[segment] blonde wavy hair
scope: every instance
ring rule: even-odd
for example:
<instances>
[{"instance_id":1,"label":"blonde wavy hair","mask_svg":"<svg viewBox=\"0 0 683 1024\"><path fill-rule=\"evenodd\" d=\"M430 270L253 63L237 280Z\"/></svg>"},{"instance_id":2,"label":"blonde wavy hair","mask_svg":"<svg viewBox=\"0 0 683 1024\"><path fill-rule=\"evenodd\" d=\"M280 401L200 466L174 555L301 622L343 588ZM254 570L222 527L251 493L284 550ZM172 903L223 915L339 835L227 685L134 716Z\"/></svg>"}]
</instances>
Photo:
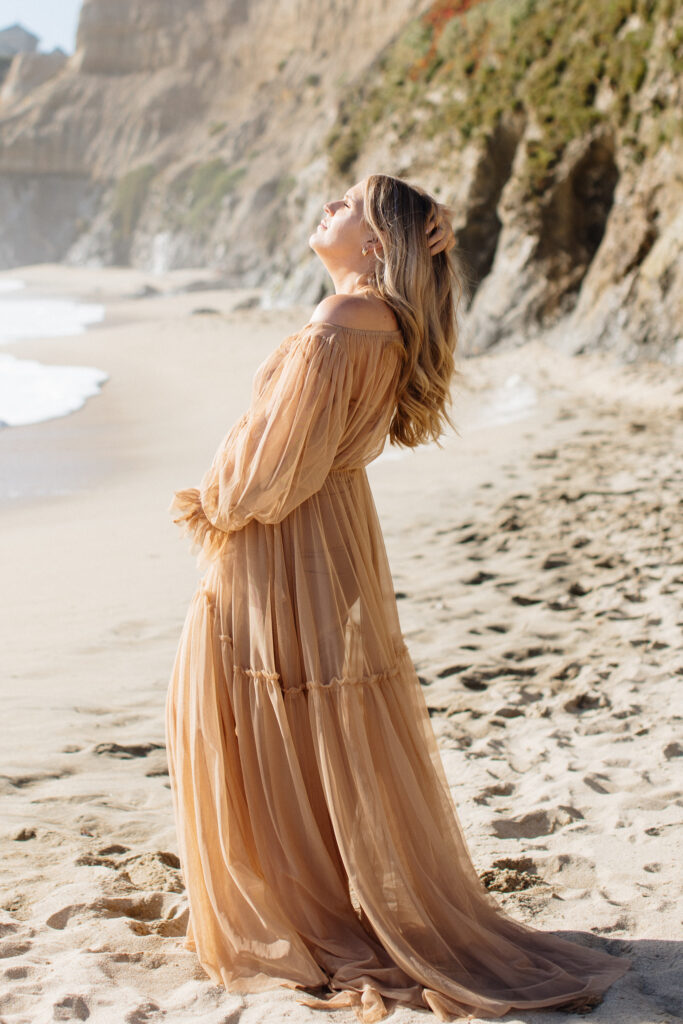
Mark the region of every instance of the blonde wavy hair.
<instances>
[{"instance_id":1,"label":"blonde wavy hair","mask_svg":"<svg viewBox=\"0 0 683 1024\"><path fill-rule=\"evenodd\" d=\"M428 245L427 225L429 221L452 217L452 211L422 189L390 175L373 174L366 179L364 193L364 220L381 244L367 290L384 300L394 312L404 338L404 358L398 384L396 409L390 425L389 438L391 444L411 448L433 440L438 444L447 424L458 432L447 410L452 405L451 384L457 373L454 358L459 330L459 305L465 293L465 275L455 251L432 254Z\"/></svg>"}]
</instances>

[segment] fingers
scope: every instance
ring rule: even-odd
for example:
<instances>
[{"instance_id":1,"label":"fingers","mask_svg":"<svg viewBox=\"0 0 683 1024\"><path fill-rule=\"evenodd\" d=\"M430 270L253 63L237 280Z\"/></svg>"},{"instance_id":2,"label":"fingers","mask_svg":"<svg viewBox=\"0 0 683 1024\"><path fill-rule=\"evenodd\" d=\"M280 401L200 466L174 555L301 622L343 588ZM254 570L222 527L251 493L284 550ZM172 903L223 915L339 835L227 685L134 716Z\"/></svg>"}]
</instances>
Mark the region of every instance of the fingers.
<instances>
[{"instance_id":1,"label":"fingers","mask_svg":"<svg viewBox=\"0 0 683 1024\"><path fill-rule=\"evenodd\" d=\"M431 218L427 225L428 245L432 256L443 251L448 252L455 247L455 240L451 225L447 220L440 220L435 223Z\"/></svg>"},{"instance_id":2,"label":"fingers","mask_svg":"<svg viewBox=\"0 0 683 1024\"><path fill-rule=\"evenodd\" d=\"M433 211L427 219L426 227L427 235L427 244L432 257L441 252L449 253L456 245L456 241L449 216L446 215L452 212L444 208Z\"/></svg>"},{"instance_id":3,"label":"fingers","mask_svg":"<svg viewBox=\"0 0 683 1024\"><path fill-rule=\"evenodd\" d=\"M435 219L434 217L430 217L426 224L426 232L428 236L428 243L430 247L439 239L443 237L444 228L443 223L440 219Z\"/></svg>"},{"instance_id":4,"label":"fingers","mask_svg":"<svg viewBox=\"0 0 683 1024\"><path fill-rule=\"evenodd\" d=\"M452 229L449 224L445 242L444 249L445 252L450 252L456 245L456 241Z\"/></svg>"}]
</instances>

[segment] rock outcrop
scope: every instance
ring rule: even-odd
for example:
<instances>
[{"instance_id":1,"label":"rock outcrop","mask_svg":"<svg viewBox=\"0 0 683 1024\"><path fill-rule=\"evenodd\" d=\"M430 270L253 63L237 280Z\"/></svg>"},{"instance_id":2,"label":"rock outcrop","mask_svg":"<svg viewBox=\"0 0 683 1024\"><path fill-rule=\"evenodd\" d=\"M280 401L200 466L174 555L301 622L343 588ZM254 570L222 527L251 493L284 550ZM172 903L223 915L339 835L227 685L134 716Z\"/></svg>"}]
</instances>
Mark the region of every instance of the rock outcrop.
<instances>
[{"instance_id":1,"label":"rock outcrop","mask_svg":"<svg viewBox=\"0 0 683 1024\"><path fill-rule=\"evenodd\" d=\"M0 266L55 259L98 264L127 263L159 270L202 263L218 267L233 284L267 286L267 302L314 301L327 287L326 275L306 244L326 198L374 169L400 174L433 190L456 211L456 234L470 273L472 295L465 322L469 348L475 351L541 333L568 351L610 345L630 360L641 355L682 360L681 106L681 12L673 0L618 0L608 5L589 5L583 0L464 0L426 4L417 0L346 0L345 5L274 5L258 0L83 0L75 54L61 67L13 67L0 97L0 202L5 213Z\"/></svg>"},{"instance_id":2,"label":"rock outcrop","mask_svg":"<svg viewBox=\"0 0 683 1024\"><path fill-rule=\"evenodd\" d=\"M50 191L57 178L80 184L82 196L61 194L61 208L74 228L64 259L102 263L132 263L158 268L201 263L222 264L227 277L249 284L264 283L276 267L291 272L290 238L305 228L323 199L326 159L323 146L340 94L419 7L417 0L352 0L330 9L311 0L292 5L271 5L262 0L162 0L84 0L75 53L64 72L38 90L0 108L0 182L16 192ZM37 245L29 249L20 235L10 230L3 240L2 264L49 257ZM49 219L42 222L48 240L53 229ZM18 198L31 220L29 199ZM55 230L62 234L62 216L55 219ZM93 211L93 192L101 199Z\"/></svg>"},{"instance_id":3,"label":"rock outcrop","mask_svg":"<svg viewBox=\"0 0 683 1024\"><path fill-rule=\"evenodd\" d=\"M464 323L469 352L540 335L567 352L610 347L626 359L659 358L683 362L683 121L683 9L668 0L620 0L600 6L572 0L564 4L494 0L464 0L433 4L403 32L343 105L330 138L330 155L340 171L359 177L380 162L429 186L456 210L456 235L471 276L471 300Z\"/></svg>"},{"instance_id":4,"label":"rock outcrop","mask_svg":"<svg viewBox=\"0 0 683 1024\"><path fill-rule=\"evenodd\" d=\"M67 55L58 49L48 53L20 53L13 58L0 90L0 109L16 104L28 94L37 89L64 68L68 60Z\"/></svg>"}]
</instances>

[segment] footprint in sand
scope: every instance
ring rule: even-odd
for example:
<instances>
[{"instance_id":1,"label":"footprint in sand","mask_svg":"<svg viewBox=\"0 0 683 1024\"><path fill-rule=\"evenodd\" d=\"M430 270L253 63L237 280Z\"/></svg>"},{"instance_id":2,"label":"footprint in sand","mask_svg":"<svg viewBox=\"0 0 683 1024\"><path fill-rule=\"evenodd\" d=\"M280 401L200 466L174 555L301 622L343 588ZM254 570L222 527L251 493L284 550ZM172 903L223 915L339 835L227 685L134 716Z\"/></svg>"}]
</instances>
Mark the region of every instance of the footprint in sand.
<instances>
[{"instance_id":1,"label":"footprint in sand","mask_svg":"<svg viewBox=\"0 0 683 1024\"><path fill-rule=\"evenodd\" d=\"M587 890L595 888L596 875L594 861L587 857L576 854L560 854L537 860L536 871L548 882L559 882L563 887Z\"/></svg>"},{"instance_id":2,"label":"footprint in sand","mask_svg":"<svg viewBox=\"0 0 683 1024\"><path fill-rule=\"evenodd\" d=\"M449 666L445 668L437 673L437 678L446 678L466 670L471 667L469 664L456 664L458 665Z\"/></svg>"},{"instance_id":3,"label":"footprint in sand","mask_svg":"<svg viewBox=\"0 0 683 1024\"><path fill-rule=\"evenodd\" d=\"M465 544L473 542L480 539L484 540L486 538L482 536L481 538L477 532L472 532L467 534L463 537L459 539L458 543Z\"/></svg>"},{"instance_id":4,"label":"footprint in sand","mask_svg":"<svg viewBox=\"0 0 683 1024\"><path fill-rule=\"evenodd\" d=\"M655 826L645 829L645 834L649 836L655 837L659 836L663 833L672 828L676 828L678 826L674 823L670 823L659 826Z\"/></svg>"},{"instance_id":5,"label":"footprint in sand","mask_svg":"<svg viewBox=\"0 0 683 1024\"><path fill-rule=\"evenodd\" d=\"M509 782L500 782L486 787L478 795L474 797L474 802L481 805L487 805L492 798L509 796L513 793L515 788L513 784Z\"/></svg>"},{"instance_id":6,"label":"footprint in sand","mask_svg":"<svg viewBox=\"0 0 683 1024\"><path fill-rule=\"evenodd\" d=\"M530 689L526 686L521 686L517 692L517 697L521 704L527 705L539 702L543 699L543 693L538 690Z\"/></svg>"},{"instance_id":7,"label":"footprint in sand","mask_svg":"<svg viewBox=\"0 0 683 1024\"><path fill-rule=\"evenodd\" d=\"M564 567L570 564L570 560L568 556L562 553L555 554L551 554L547 556L542 565L542 570L550 570L556 568Z\"/></svg>"},{"instance_id":8,"label":"footprint in sand","mask_svg":"<svg viewBox=\"0 0 683 1024\"><path fill-rule=\"evenodd\" d=\"M566 711L574 713L579 713L600 708L607 708L611 707L611 703L605 695L597 693L593 691L580 691L572 696L563 706Z\"/></svg>"},{"instance_id":9,"label":"footprint in sand","mask_svg":"<svg viewBox=\"0 0 683 1024\"><path fill-rule=\"evenodd\" d=\"M9 980L23 980L29 977L31 970L28 966L22 966L18 966L6 968L3 972L3 977Z\"/></svg>"},{"instance_id":10,"label":"footprint in sand","mask_svg":"<svg viewBox=\"0 0 683 1024\"><path fill-rule=\"evenodd\" d=\"M584 784L599 794L604 795L612 793L617 791L619 787L607 776L599 773L594 773L583 777Z\"/></svg>"},{"instance_id":11,"label":"footprint in sand","mask_svg":"<svg viewBox=\"0 0 683 1024\"><path fill-rule=\"evenodd\" d=\"M15 841L22 842L37 838L37 832L35 828L29 827L24 827L14 834L12 838Z\"/></svg>"},{"instance_id":12,"label":"footprint in sand","mask_svg":"<svg viewBox=\"0 0 683 1024\"><path fill-rule=\"evenodd\" d=\"M53 1004L53 1021L72 1021L76 1020L85 1021L90 1017L90 1011L85 1000L80 995L68 994L61 997L57 1002Z\"/></svg>"},{"instance_id":13,"label":"footprint in sand","mask_svg":"<svg viewBox=\"0 0 683 1024\"><path fill-rule=\"evenodd\" d=\"M31 944L27 942L17 941L13 939L4 942L0 942L0 959L6 959L21 955L27 952L31 949Z\"/></svg>"},{"instance_id":14,"label":"footprint in sand","mask_svg":"<svg viewBox=\"0 0 683 1024\"><path fill-rule=\"evenodd\" d=\"M524 709L514 705L500 707L492 714L496 717L504 719L510 719L524 715Z\"/></svg>"},{"instance_id":15,"label":"footprint in sand","mask_svg":"<svg viewBox=\"0 0 683 1024\"><path fill-rule=\"evenodd\" d=\"M601 935L607 935L619 932L629 933L635 930L635 923L633 918L626 915L620 915L613 924L600 927L592 927L591 930L594 934Z\"/></svg>"},{"instance_id":16,"label":"footprint in sand","mask_svg":"<svg viewBox=\"0 0 683 1024\"><path fill-rule=\"evenodd\" d=\"M79 925L87 918L123 918L131 931L139 935L159 934L165 936L180 936L185 934L189 911L183 900L179 902L177 894L168 891L142 892L129 896L102 896L85 903L71 903L50 914L45 921L47 927L63 932L73 922ZM150 884L150 879L137 879L136 886L141 881L146 885Z\"/></svg>"},{"instance_id":17,"label":"footprint in sand","mask_svg":"<svg viewBox=\"0 0 683 1024\"><path fill-rule=\"evenodd\" d=\"M126 1013L124 1020L125 1024L147 1024L154 1015L160 1012L160 1007L156 1004L152 1002L147 1002Z\"/></svg>"},{"instance_id":18,"label":"footprint in sand","mask_svg":"<svg viewBox=\"0 0 683 1024\"><path fill-rule=\"evenodd\" d=\"M583 815L576 808L569 806L560 806L550 811L542 810L531 812L516 819L494 819L491 824L492 833L499 838L525 838L530 839L552 834L558 830L579 820L583 820Z\"/></svg>"},{"instance_id":19,"label":"footprint in sand","mask_svg":"<svg viewBox=\"0 0 683 1024\"><path fill-rule=\"evenodd\" d=\"M185 890L180 874L180 863L176 854L168 851L159 851L128 854L125 848L120 848L124 853L83 853L76 859L75 864L80 867L105 867L116 871L120 880L126 880L135 890L155 890L159 892L181 893Z\"/></svg>"},{"instance_id":20,"label":"footprint in sand","mask_svg":"<svg viewBox=\"0 0 683 1024\"><path fill-rule=\"evenodd\" d=\"M31 774L14 776L4 775L0 775L0 793L11 795L15 789L23 789L44 782L61 779L74 774L69 768L54 772L39 772Z\"/></svg>"},{"instance_id":21,"label":"footprint in sand","mask_svg":"<svg viewBox=\"0 0 683 1024\"><path fill-rule=\"evenodd\" d=\"M486 690L488 684L481 679L481 674L475 673L464 675L460 676L460 682L468 689L475 692L480 692Z\"/></svg>"},{"instance_id":22,"label":"footprint in sand","mask_svg":"<svg viewBox=\"0 0 683 1024\"><path fill-rule=\"evenodd\" d=\"M141 758L146 757L152 751L165 749L164 744L158 743L144 743L128 745L124 745L113 742L102 742L95 746L93 752L99 755L106 755L123 759Z\"/></svg>"},{"instance_id":23,"label":"footprint in sand","mask_svg":"<svg viewBox=\"0 0 683 1024\"><path fill-rule=\"evenodd\" d=\"M464 583L468 585L479 585L483 583L496 578L496 574L483 571L480 571L468 579L464 580Z\"/></svg>"},{"instance_id":24,"label":"footprint in sand","mask_svg":"<svg viewBox=\"0 0 683 1024\"><path fill-rule=\"evenodd\" d=\"M540 657L545 654L564 654L563 648L543 645L539 645L518 649L514 649L503 653L503 657L510 660L519 661Z\"/></svg>"},{"instance_id":25,"label":"footprint in sand","mask_svg":"<svg viewBox=\"0 0 683 1024\"><path fill-rule=\"evenodd\" d=\"M582 667L581 662L573 661L566 664L561 670L554 674L552 678L557 680L566 681L572 680L578 676Z\"/></svg>"}]
</instances>

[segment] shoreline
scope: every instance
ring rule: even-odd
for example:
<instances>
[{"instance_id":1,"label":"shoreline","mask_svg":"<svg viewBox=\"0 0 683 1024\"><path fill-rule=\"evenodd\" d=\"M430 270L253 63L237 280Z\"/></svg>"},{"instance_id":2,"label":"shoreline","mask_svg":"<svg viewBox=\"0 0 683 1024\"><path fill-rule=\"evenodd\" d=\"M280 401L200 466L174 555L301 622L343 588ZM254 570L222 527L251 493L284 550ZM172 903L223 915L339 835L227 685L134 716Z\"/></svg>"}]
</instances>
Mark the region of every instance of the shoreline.
<instances>
[{"instance_id":1,"label":"shoreline","mask_svg":"<svg viewBox=\"0 0 683 1024\"><path fill-rule=\"evenodd\" d=\"M107 399L107 391L118 391L118 380L131 369L131 353L125 349L129 329L139 336L145 323L153 324L191 315L194 309L208 308L217 311L206 316L221 318L232 313L234 306L252 297L256 290L192 290L199 283L208 283L215 274L198 269L155 275L125 268L76 268L47 264L0 272L0 281L14 279L26 282L21 295L57 298L69 297L86 303L101 302L105 308L104 318L79 333L55 337L23 339L3 345L1 351L18 358L55 366L95 365L108 374L98 394L88 398L78 410L33 423L0 429L0 463L4 469L0 498L0 508L79 493L125 470L125 461L111 454L118 444L112 428L122 425L118 418L118 393L114 401ZM101 436L104 443L95 454L89 431ZM157 292L136 297L135 292L149 287L151 281ZM149 389L153 390L154 372L149 372Z\"/></svg>"}]
</instances>

